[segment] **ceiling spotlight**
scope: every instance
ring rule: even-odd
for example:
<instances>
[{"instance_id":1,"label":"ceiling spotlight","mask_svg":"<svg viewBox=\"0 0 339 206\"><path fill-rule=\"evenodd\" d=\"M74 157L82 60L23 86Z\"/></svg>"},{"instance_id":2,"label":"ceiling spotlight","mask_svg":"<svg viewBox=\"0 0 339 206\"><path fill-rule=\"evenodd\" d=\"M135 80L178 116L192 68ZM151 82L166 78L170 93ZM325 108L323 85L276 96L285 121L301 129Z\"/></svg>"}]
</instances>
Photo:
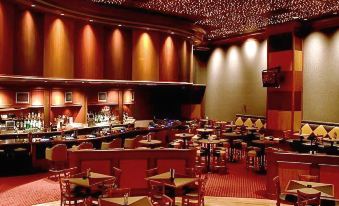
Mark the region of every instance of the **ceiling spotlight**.
<instances>
[{"instance_id":1,"label":"ceiling spotlight","mask_svg":"<svg viewBox=\"0 0 339 206\"><path fill-rule=\"evenodd\" d=\"M31 7L36 7L36 5L34 4L32 4Z\"/></svg>"},{"instance_id":2,"label":"ceiling spotlight","mask_svg":"<svg viewBox=\"0 0 339 206\"><path fill-rule=\"evenodd\" d=\"M212 38L208 38L208 41L212 40L210 39Z\"/></svg>"},{"instance_id":3,"label":"ceiling spotlight","mask_svg":"<svg viewBox=\"0 0 339 206\"><path fill-rule=\"evenodd\" d=\"M173 31L171 33L172 35L175 34Z\"/></svg>"},{"instance_id":4,"label":"ceiling spotlight","mask_svg":"<svg viewBox=\"0 0 339 206\"><path fill-rule=\"evenodd\" d=\"M59 15L63 16L66 14L62 13Z\"/></svg>"},{"instance_id":5,"label":"ceiling spotlight","mask_svg":"<svg viewBox=\"0 0 339 206\"><path fill-rule=\"evenodd\" d=\"M118 24L119 27L123 26L121 25L123 24Z\"/></svg>"},{"instance_id":6,"label":"ceiling spotlight","mask_svg":"<svg viewBox=\"0 0 339 206\"><path fill-rule=\"evenodd\" d=\"M46 83L47 83L47 81L43 81Z\"/></svg>"},{"instance_id":7,"label":"ceiling spotlight","mask_svg":"<svg viewBox=\"0 0 339 206\"><path fill-rule=\"evenodd\" d=\"M83 80L82 83L85 83Z\"/></svg>"},{"instance_id":8,"label":"ceiling spotlight","mask_svg":"<svg viewBox=\"0 0 339 206\"><path fill-rule=\"evenodd\" d=\"M298 19L300 17L295 16L291 17L294 19Z\"/></svg>"},{"instance_id":9,"label":"ceiling spotlight","mask_svg":"<svg viewBox=\"0 0 339 206\"><path fill-rule=\"evenodd\" d=\"M91 19L88 21L92 22L95 20Z\"/></svg>"},{"instance_id":10,"label":"ceiling spotlight","mask_svg":"<svg viewBox=\"0 0 339 206\"><path fill-rule=\"evenodd\" d=\"M305 18L302 20L306 21L309 19Z\"/></svg>"},{"instance_id":11,"label":"ceiling spotlight","mask_svg":"<svg viewBox=\"0 0 339 206\"><path fill-rule=\"evenodd\" d=\"M150 30L150 28L146 28L146 30Z\"/></svg>"},{"instance_id":12,"label":"ceiling spotlight","mask_svg":"<svg viewBox=\"0 0 339 206\"><path fill-rule=\"evenodd\" d=\"M187 37L189 39L192 37Z\"/></svg>"}]
</instances>

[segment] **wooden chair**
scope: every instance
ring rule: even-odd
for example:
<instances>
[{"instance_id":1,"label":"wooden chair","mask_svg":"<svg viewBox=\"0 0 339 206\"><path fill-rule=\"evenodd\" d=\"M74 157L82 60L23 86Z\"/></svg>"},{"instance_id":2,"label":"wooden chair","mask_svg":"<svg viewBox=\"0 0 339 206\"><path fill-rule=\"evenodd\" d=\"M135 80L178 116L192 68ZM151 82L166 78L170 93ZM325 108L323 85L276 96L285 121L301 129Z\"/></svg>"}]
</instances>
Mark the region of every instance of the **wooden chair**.
<instances>
[{"instance_id":1,"label":"wooden chair","mask_svg":"<svg viewBox=\"0 0 339 206\"><path fill-rule=\"evenodd\" d=\"M131 190L130 188L115 188L111 190L110 190L108 194L107 195L108 198L115 197L124 197L124 195L128 194L126 195L130 196Z\"/></svg>"},{"instance_id":2,"label":"wooden chair","mask_svg":"<svg viewBox=\"0 0 339 206\"><path fill-rule=\"evenodd\" d=\"M113 175L116 179L115 184L115 188L119 188L120 186L121 177L122 171L121 169L114 167L112 169L112 177Z\"/></svg>"},{"instance_id":3,"label":"wooden chair","mask_svg":"<svg viewBox=\"0 0 339 206\"><path fill-rule=\"evenodd\" d=\"M163 197L165 194L165 187L164 183L153 180L149 180L148 182L149 184L149 191L148 196L150 199L152 204L155 205L161 205L162 201L163 201Z\"/></svg>"},{"instance_id":4,"label":"wooden chair","mask_svg":"<svg viewBox=\"0 0 339 206\"><path fill-rule=\"evenodd\" d=\"M116 190L115 186L116 178L114 177L107 179L100 183L99 187L100 187L102 194L103 197L109 197L111 193L111 191Z\"/></svg>"},{"instance_id":5,"label":"wooden chair","mask_svg":"<svg viewBox=\"0 0 339 206\"><path fill-rule=\"evenodd\" d=\"M308 205L315 206L320 206L320 200L321 192L314 194L310 194L304 193L298 190L297 191L297 198L298 198L297 202L297 206L310 206Z\"/></svg>"},{"instance_id":6,"label":"wooden chair","mask_svg":"<svg viewBox=\"0 0 339 206\"><path fill-rule=\"evenodd\" d=\"M205 186L206 187L207 180L207 176L205 176L205 177L198 180L198 191L194 192L187 193L182 196L182 204L183 206L187 205L187 206L191 205L204 206Z\"/></svg>"},{"instance_id":7,"label":"wooden chair","mask_svg":"<svg viewBox=\"0 0 339 206\"><path fill-rule=\"evenodd\" d=\"M154 168L146 170L146 177L149 177L154 176L158 174L158 168Z\"/></svg>"},{"instance_id":8,"label":"wooden chair","mask_svg":"<svg viewBox=\"0 0 339 206\"><path fill-rule=\"evenodd\" d=\"M276 205L279 206L280 206L281 202L283 204L295 205L296 204L296 200L294 201L292 200L290 201L286 199L286 194L285 194L281 192L279 176L275 176L277 177L273 178L273 181L275 185L276 191L276 201L277 199Z\"/></svg>"},{"instance_id":9,"label":"wooden chair","mask_svg":"<svg viewBox=\"0 0 339 206\"><path fill-rule=\"evenodd\" d=\"M190 168L186 168L185 171L186 175L188 175L190 177L196 177L201 178L202 174L202 172L203 168L201 167L194 167Z\"/></svg>"},{"instance_id":10,"label":"wooden chair","mask_svg":"<svg viewBox=\"0 0 339 206\"><path fill-rule=\"evenodd\" d=\"M319 182L319 176L313 175L299 175L299 180L302 181L315 182Z\"/></svg>"},{"instance_id":11,"label":"wooden chair","mask_svg":"<svg viewBox=\"0 0 339 206\"><path fill-rule=\"evenodd\" d=\"M60 205L63 206L73 206L84 205L85 198L81 197L77 197L73 192L72 194L71 186L69 180L61 178L59 181L60 186L61 198Z\"/></svg>"},{"instance_id":12,"label":"wooden chair","mask_svg":"<svg viewBox=\"0 0 339 206\"><path fill-rule=\"evenodd\" d=\"M58 176L59 180L63 178L69 178L77 176L79 176L78 169L77 167L71 167L73 168L68 168L60 171L58 172Z\"/></svg>"}]
</instances>

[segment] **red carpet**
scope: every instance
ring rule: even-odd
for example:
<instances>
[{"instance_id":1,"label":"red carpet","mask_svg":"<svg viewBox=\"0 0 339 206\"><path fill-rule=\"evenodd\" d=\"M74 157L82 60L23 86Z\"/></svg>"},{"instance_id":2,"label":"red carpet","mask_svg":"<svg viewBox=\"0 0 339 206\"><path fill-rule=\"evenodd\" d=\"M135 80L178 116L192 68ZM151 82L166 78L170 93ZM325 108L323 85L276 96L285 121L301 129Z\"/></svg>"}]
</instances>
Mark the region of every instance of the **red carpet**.
<instances>
[{"instance_id":1,"label":"red carpet","mask_svg":"<svg viewBox=\"0 0 339 206\"><path fill-rule=\"evenodd\" d=\"M0 206L26 206L58 200L60 195L59 188L59 183L46 179L48 173L44 174L38 174L25 176L0 178ZM209 179L207 183L206 192L206 196L240 197L247 198L264 198L264 193L266 178L265 176L256 174L249 170L247 171L243 163L228 163L229 173L224 175L214 174L209 174Z\"/></svg>"}]
</instances>

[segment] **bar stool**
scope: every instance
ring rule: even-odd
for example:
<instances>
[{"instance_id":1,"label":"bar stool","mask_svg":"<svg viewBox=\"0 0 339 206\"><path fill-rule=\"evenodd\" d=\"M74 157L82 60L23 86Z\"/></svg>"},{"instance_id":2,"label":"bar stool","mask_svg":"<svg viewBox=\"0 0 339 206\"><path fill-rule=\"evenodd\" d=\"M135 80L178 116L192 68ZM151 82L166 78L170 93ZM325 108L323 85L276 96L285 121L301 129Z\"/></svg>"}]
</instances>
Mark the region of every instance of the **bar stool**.
<instances>
[{"instance_id":1,"label":"bar stool","mask_svg":"<svg viewBox=\"0 0 339 206\"><path fill-rule=\"evenodd\" d=\"M260 148L258 147L248 147L247 151L246 162L246 168L249 169L249 168L258 169L259 167L259 158L258 160Z\"/></svg>"},{"instance_id":2,"label":"bar stool","mask_svg":"<svg viewBox=\"0 0 339 206\"><path fill-rule=\"evenodd\" d=\"M45 158L49 161L50 167L50 171L53 172L57 172L65 168L67 163L67 148L66 144L58 144L50 148L46 148L45 153Z\"/></svg>"}]
</instances>

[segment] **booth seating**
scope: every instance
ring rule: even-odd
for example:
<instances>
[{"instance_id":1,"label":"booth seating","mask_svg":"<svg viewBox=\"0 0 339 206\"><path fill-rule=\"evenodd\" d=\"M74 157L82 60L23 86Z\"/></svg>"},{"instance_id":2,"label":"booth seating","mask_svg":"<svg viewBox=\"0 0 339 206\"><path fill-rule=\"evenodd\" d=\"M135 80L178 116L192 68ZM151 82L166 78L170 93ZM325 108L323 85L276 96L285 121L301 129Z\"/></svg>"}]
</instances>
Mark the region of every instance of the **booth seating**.
<instances>
[{"instance_id":1,"label":"booth seating","mask_svg":"<svg viewBox=\"0 0 339 206\"><path fill-rule=\"evenodd\" d=\"M140 149L134 149L132 150L92 150L68 151L69 167L78 167L80 171L85 171L89 168L94 172L110 175L113 167L119 168L121 170L120 187L126 187L131 188L134 193L132 194L141 193L147 191L146 175L145 171L151 168L158 168L159 173L167 172L171 168L175 169L176 172L184 174L186 168L190 168L194 167L195 159L195 150L183 149L178 150L176 149L154 149L150 150Z\"/></svg>"},{"instance_id":2,"label":"booth seating","mask_svg":"<svg viewBox=\"0 0 339 206\"><path fill-rule=\"evenodd\" d=\"M93 143L89 142L83 142L81 143L77 146L73 146L72 149L75 150L79 150L90 149L94 149Z\"/></svg>"},{"instance_id":3,"label":"booth seating","mask_svg":"<svg viewBox=\"0 0 339 206\"><path fill-rule=\"evenodd\" d=\"M57 170L64 169L67 163L67 146L64 144L58 144L50 148L46 148L45 152L45 156L46 158L50 163L50 169L55 170Z\"/></svg>"},{"instance_id":4,"label":"booth seating","mask_svg":"<svg viewBox=\"0 0 339 206\"><path fill-rule=\"evenodd\" d=\"M262 116L246 115L240 114L236 114L236 118L234 123L235 125L240 127L242 126L251 127L255 127L262 131L266 129L266 118Z\"/></svg>"},{"instance_id":5,"label":"booth seating","mask_svg":"<svg viewBox=\"0 0 339 206\"><path fill-rule=\"evenodd\" d=\"M337 123L322 122L310 121L302 121L302 124L300 129L300 133L303 135L309 135L313 133L317 136L328 137L336 139L339 139L339 124ZM299 133L298 133L294 135L299 135Z\"/></svg>"},{"instance_id":6,"label":"booth seating","mask_svg":"<svg viewBox=\"0 0 339 206\"><path fill-rule=\"evenodd\" d=\"M115 139L110 142L102 142L101 147L102 150L112 149L117 148L121 148L122 146L122 142L121 138L117 138Z\"/></svg>"}]
</instances>

